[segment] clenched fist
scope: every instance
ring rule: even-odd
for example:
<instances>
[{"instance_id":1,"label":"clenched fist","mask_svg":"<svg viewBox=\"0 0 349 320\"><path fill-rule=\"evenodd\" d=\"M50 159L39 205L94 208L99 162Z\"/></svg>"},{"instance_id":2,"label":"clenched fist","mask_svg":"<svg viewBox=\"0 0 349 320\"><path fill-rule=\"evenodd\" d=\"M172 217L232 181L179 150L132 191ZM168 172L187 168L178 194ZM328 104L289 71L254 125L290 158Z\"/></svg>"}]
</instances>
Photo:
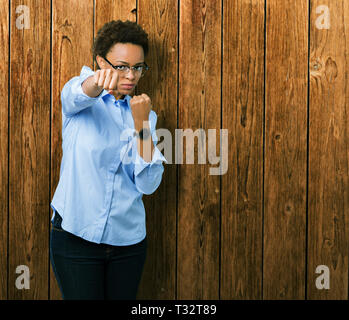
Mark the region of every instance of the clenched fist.
<instances>
[{"instance_id":1,"label":"clenched fist","mask_svg":"<svg viewBox=\"0 0 349 320\"><path fill-rule=\"evenodd\" d=\"M95 85L99 87L99 89L104 89L108 91L108 93L113 94L118 94L117 85L119 76L117 71L113 69L100 69L95 72L93 76L94 82Z\"/></svg>"},{"instance_id":2,"label":"clenched fist","mask_svg":"<svg viewBox=\"0 0 349 320\"><path fill-rule=\"evenodd\" d=\"M149 114L151 110L152 106L151 104L151 100L148 95L147 95L143 93L143 94L137 96L133 96L130 100L130 104L133 118L136 125L138 125L142 126L143 122L144 121L148 121L149 119Z\"/></svg>"}]
</instances>

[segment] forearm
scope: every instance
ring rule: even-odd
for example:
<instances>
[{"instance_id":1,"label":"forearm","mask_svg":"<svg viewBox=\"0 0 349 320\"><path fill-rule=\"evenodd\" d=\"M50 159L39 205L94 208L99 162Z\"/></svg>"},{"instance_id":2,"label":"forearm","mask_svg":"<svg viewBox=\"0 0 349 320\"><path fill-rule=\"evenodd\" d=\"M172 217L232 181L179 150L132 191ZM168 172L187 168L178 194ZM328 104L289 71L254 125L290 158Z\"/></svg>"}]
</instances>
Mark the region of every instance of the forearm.
<instances>
[{"instance_id":1,"label":"forearm","mask_svg":"<svg viewBox=\"0 0 349 320\"><path fill-rule=\"evenodd\" d=\"M155 112L151 111L148 117L150 121L139 122L139 118L135 120L135 129L139 132L143 127L149 129L149 125L153 130L146 140L137 139L137 147L135 167L134 171L135 179L135 184L140 193L147 194L147 195L151 194L157 189L161 182L164 169L162 162L168 162L161 153L156 144L158 140L155 134L156 122L157 118Z\"/></svg>"},{"instance_id":2,"label":"forearm","mask_svg":"<svg viewBox=\"0 0 349 320\"><path fill-rule=\"evenodd\" d=\"M150 162L152 161L152 157L155 149L154 144L152 140L152 136L150 135L146 138L148 139L143 140L138 137L137 138L137 149L138 153L146 162ZM148 129L150 132L149 121L136 121L135 124L135 130L138 132L144 128L144 129Z\"/></svg>"},{"instance_id":3,"label":"forearm","mask_svg":"<svg viewBox=\"0 0 349 320\"><path fill-rule=\"evenodd\" d=\"M88 84L86 84L89 77L86 77L86 70L81 72L80 76L74 77L67 82L64 86L61 93L62 108L62 112L66 117L70 117L86 108L90 107L100 98L96 97L92 97L86 94L84 88Z\"/></svg>"},{"instance_id":4,"label":"forearm","mask_svg":"<svg viewBox=\"0 0 349 320\"><path fill-rule=\"evenodd\" d=\"M85 94L93 98L97 97L103 90L103 88L101 88L94 83L94 78L93 76L89 76L82 84L82 88Z\"/></svg>"}]
</instances>

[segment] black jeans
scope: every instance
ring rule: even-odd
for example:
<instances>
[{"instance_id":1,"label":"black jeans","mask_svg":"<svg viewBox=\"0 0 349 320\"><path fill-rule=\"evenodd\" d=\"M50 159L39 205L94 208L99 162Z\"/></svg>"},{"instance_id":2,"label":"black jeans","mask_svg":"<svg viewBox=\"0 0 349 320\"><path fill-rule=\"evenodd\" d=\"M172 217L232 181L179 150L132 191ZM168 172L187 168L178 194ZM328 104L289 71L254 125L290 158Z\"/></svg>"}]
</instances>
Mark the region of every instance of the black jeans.
<instances>
[{"instance_id":1,"label":"black jeans","mask_svg":"<svg viewBox=\"0 0 349 320\"><path fill-rule=\"evenodd\" d=\"M114 246L106 244L99 244L88 241L74 235L62 229L61 224L62 219L56 211L50 235L50 258L53 269L64 300L74 299L105 300L135 300L145 261L146 256L147 242L146 238L139 243L133 245L123 246Z\"/></svg>"}]
</instances>

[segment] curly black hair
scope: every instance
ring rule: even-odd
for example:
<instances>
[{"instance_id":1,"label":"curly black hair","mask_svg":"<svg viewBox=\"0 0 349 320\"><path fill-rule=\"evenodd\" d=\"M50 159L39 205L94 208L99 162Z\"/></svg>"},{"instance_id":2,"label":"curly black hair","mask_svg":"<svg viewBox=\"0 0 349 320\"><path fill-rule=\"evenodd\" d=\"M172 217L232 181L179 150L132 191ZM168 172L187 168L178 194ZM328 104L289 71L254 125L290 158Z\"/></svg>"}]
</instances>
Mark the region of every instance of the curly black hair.
<instances>
[{"instance_id":1,"label":"curly black hair","mask_svg":"<svg viewBox=\"0 0 349 320\"><path fill-rule=\"evenodd\" d=\"M97 69L100 69L97 62L96 57L97 55L105 57L114 44L119 43L130 43L142 46L144 52L144 56L146 56L148 52L148 34L143 30L141 26L134 22L128 20L124 21L118 20L113 20L103 25L99 30L96 37L95 37L92 49L93 59L96 63Z\"/></svg>"}]
</instances>

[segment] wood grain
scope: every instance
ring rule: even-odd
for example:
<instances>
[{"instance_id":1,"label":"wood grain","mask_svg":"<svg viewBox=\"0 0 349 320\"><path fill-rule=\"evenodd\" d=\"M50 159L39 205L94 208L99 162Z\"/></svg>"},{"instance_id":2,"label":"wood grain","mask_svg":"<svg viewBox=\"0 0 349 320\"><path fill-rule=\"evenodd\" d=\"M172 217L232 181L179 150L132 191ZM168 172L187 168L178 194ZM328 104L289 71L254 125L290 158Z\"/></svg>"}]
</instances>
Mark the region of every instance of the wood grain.
<instances>
[{"instance_id":1,"label":"wood grain","mask_svg":"<svg viewBox=\"0 0 349 320\"><path fill-rule=\"evenodd\" d=\"M53 18L52 25L52 130L51 139L52 143L51 152L51 200L53 196L59 180L60 167L62 155L62 115L61 111L62 107L60 98L63 87L68 80L75 76L79 75L83 64L93 69L93 60L91 50L93 42L93 0L88 0L83 2L71 0L65 2L54 0L52 4L52 14ZM50 299L62 299L51 265L50 268ZM52 217L52 209L49 216Z\"/></svg>"},{"instance_id":2,"label":"wood grain","mask_svg":"<svg viewBox=\"0 0 349 320\"><path fill-rule=\"evenodd\" d=\"M221 299L262 299L262 208L263 186L263 143L264 61L264 1L254 1L224 1L223 14L223 82L222 86L223 122L223 128L229 129L229 151L228 172L222 176L222 204L221 265Z\"/></svg>"},{"instance_id":3,"label":"wood grain","mask_svg":"<svg viewBox=\"0 0 349 320\"><path fill-rule=\"evenodd\" d=\"M0 144L0 225L0 300L4 300L7 299L8 261L7 252L8 240L8 115L9 111L8 100L9 82L8 84L9 71L9 18L10 10L7 1L0 1L0 10L2 13L0 16L0 41L2 45L0 47L0 59L2 62L0 65Z\"/></svg>"},{"instance_id":4,"label":"wood grain","mask_svg":"<svg viewBox=\"0 0 349 320\"><path fill-rule=\"evenodd\" d=\"M9 299L48 299L49 226L48 217L50 157L50 41L50 8L44 0L28 0L24 1L14 0L11 4L11 38L10 93L9 172L9 272L8 295ZM30 289L18 290L14 283L20 274L16 274L16 268L22 264L29 268L30 276ZM20 29L16 27L16 7L23 4L30 9L30 25L28 29Z\"/></svg>"},{"instance_id":5,"label":"wood grain","mask_svg":"<svg viewBox=\"0 0 349 320\"><path fill-rule=\"evenodd\" d=\"M268 0L266 16L266 56L265 111L265 150L264 201L264 235L263 270L263 299L305 299L306 217L307 117L307 86L308 78L307 74L308 48L308 0L297 1L287 0L281 2L277 0Z\"/></svg>"},{"instance_id":6,"label":"wood grain","mask_svg":"<svg viewBox=\"0 0 349 320\"><path fill-rule=\"evenodd\" d=\"M126 21L124 20L136 21L137 11L137 6L136 8L137 1L135 0L128 1L112 0L95 0L95 19L94 32L94 36L96 36L98 30L106 23L113 20L119 20Z\"/></svg>"},{"instance_id":7,"label":"wood grain","mask_svg":"<svg viewBox=\"0 0 349 320\"><path fill-rule=\"evenodd\" d=\"M146 60L151 69L147 73L140 81L136 89L136 94L145 93L151 97L153 110L157 113L157 129L163 128L169 130L174 138L177 125L177 67L178 63L177 44L178 4L176 0L164 0L154 1L138 0L138 23L149 35L149 53ZM176 299L176 205L177 201L176 190L176 166L170 163L174 163L173 157L166 166L164 162L164 171L162 181L156 192L149 196L144 195L143 199L146 212L146 219L148 243L148 249L146 262L138 295L139 299ZM174 144L172 140L172 155L174 155Z\"/></svg>"},{"instance_id":8,"label":"wood grain","mask_svg":"<svg viewBox=\"0 0 349 320\"><path fill-rule=\"evenodd\" d=\"M309 246L308 263L308 299L348 299L348 263L349 241L349 187L348 178L349 156L349 112L348 108L349 94L349 82L348 78L349 66L349 3L345 0L323 1L313 0L311 4L310 55L309 144L309 203L308 242ZM326 265L329 269L330 289L318 289L315 284L316 280L320 275L315 272L318 265ZM316 8L321 5L326 5L329 9L330 24L329 29L317 29L317 19L322 15L316 12Z\"/></svg>"},{"instance_id":9,"label":"wood grain","mask_svg":"<svg viewBox=\"0 0 349 320\"><path fill-rule=\"evenodd\" d=\"M149 53L146 60L151 69L136 87L136 94L148 93L158 116L157 128L166 128L172 133L172 157L165 169L161 184L154 194L143 197L146 210L148 245L147 259L138 295L138 299L348 299L349 205L348 101L349 47L349 2L345 0L221 0L155 0L95 0L75 1L13 0L0 2L0 59L0 168L0 299L62 299L49 261L50 203L58 183L62 151L61 129L62 123L60 94L65 83L80 72L83 65L93 67L92 44L98 29L111 20L136 20L149 34ZM228 171L222 176L209 175L209 169L215 166L209 163L206 149L206 164L198 164L199 143L195 137L194 164L187 164L186 146L190 142L184 137L182 165L175 157L175 129L203 129L208 149L208 129L216 129L216 156L221 155L219 128L228 129ZM30 273L30 290L18 290L15 285L19 265L28 265ZM328 266L330 273L330 289L318 289L315 284L319 275L315 271L318 265ZM24 5L30 9L30 29L18 29L16 7ZM329 7L330 29L319 29L316 8L321 5Z\"/></svg>"},{"instance_id":10,"label":"wood grain","mask_svg":"<svg viewBox=\"0 0 349 320\"><path fill-rule=\"evenodd\" d=\"M178 268L177 276L178 299L219 299L219 257L220 225L220 175L209 175L209 164L198 164L198 145L202 143L207 144L208 129L216 129L218 133L221 126L220 116L221 110L221 3L217 1L184 0L180 1L179 52L179 121L178 127L183 130L190 129L194 132L198 129L203 129L206 136L202 142L200 138L195 138L194 164L186 164L188 155L185 150L182 164L179 168L178 191ZM190 143L188 139L184 139L183 147ZM219 143L216 143L216 154L219 154ZM219 133L216 138L219 142Z\"/></svg>"}]
</instances>

